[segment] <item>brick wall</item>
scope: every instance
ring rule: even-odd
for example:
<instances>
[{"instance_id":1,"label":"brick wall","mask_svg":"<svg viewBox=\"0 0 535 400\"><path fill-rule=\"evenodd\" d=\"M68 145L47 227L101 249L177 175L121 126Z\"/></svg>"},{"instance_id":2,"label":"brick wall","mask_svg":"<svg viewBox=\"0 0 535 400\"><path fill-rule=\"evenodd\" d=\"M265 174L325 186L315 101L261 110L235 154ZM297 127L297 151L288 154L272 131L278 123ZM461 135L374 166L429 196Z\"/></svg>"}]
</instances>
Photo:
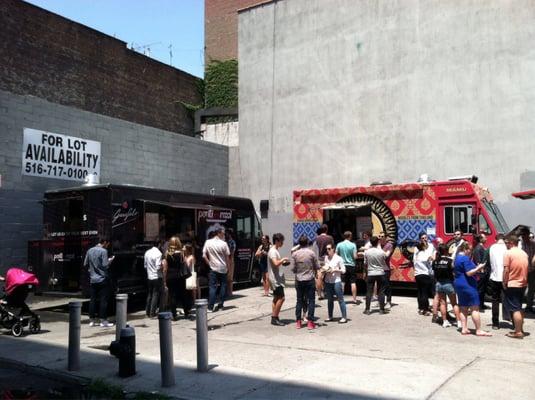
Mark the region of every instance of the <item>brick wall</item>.
<instances>
[{"instance_id":1,"label":"brick wall","mask_svg":"<svg viewBox=\"0 0 535 400\"><path fill-rule=\"evenodd\" d=\"M198 78L149 58L127 48L126 43L107 35L22 1L16 0L1 0L0 8L0 89L19 94L36 96L52 102L183 134L193 134L192 122L178 101L197 105L201 100L196 87Z\"/></svg>"},{"instance_id":2,"label":"brick wall","mask_svg":"<svg viewBox=\"0 0 535 400\"><path fill-rule=\"evenodd\" d=\"M25 266L28 240L42 238L42 207L38 202L43 196L44 190L78 186L79 182L22 175L22 144L24 128L32 128L101 142L101 183L130 184L203 193L208 193L212 187L220 194L228 194L228 147L157 129L56 104L31 96L21 96L0 90L0 173L2 177L2 185L0 189L0 275L10 266L18 265Z\"/></svg>"},{"instance_id":3,"label":"brick wall","mask_svg":"<svg viewBox=\"0 0 535 400\"><path fill-rule=\"evenodd\" d=\"M238 10L262 3L266 3L266 0L205 0L205 62L208 63L213 60L220 60L237 59L238 36L237 34L238 26Z\"/></svg>"}]
</instances>

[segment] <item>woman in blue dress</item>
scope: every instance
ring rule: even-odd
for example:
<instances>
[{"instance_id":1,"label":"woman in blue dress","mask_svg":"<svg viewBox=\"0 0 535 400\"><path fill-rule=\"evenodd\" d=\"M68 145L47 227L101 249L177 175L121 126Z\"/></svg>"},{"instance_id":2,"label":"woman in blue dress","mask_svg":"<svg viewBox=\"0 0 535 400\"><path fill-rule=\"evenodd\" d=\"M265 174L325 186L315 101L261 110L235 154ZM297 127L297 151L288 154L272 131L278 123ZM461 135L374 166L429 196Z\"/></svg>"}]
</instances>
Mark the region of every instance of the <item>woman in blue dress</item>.
<instances>
[{"instance_id":1,"label":"woman in blue dress","mask_svg":"<svg viewBox=\"0 0 535 400\"><path fill-rule=\"evenodd\" d=\"M476 328L476 336L493 336L488 332L481 330L481 321L479 311L479 297L477 287L477 282L474 275L483 270L486 264L480 264L476 266L470 258L471 250L471 246L468 242L464 242L459 246L457 256L455 257L454 272L455 278L454 282L455 292L457 293L461 314L461 322L462 326L461 333L464 335L470 334L468 327L468 315L469 311Z\"/></svg>"}]
</instances>

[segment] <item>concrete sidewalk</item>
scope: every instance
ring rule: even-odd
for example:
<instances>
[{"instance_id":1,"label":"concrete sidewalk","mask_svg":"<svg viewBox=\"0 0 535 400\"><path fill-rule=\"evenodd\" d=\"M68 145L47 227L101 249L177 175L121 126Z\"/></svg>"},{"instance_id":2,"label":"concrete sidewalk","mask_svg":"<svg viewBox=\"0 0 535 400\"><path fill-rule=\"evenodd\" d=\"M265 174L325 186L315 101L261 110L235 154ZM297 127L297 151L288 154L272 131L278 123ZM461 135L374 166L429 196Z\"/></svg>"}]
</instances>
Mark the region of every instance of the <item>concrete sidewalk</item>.
<instances>
[{"instance_id":1,"label":"concrete sidewalk","mask_svg":"<svg viewBox=\"0 0 535 400\"><path fill-rule=\"evenodd\" d=\"M89 328L83 315L81 369L76 375L91 378L99 377L124 386L127 391L157 391L180 398L195 399L225 398L234 399L302 398L448 399L478 398L501 399L505 396L517 399L535 399L535 359L534 336L528 336L523 341L505 338L507 324L490 338L462 336L453 328L443 328L416 314L416 298L394 298L395 305L389 315L374 314L367 316L362 314L363 306L348 305L349 323L343 324L322 322L327 315L327 301L319 301L315 314L320 317L318 330L295 329L294 320L295 291L288 287L285 308L280 318L289 324L284 327L270 326L271 298L262 297L259 287L237 291L235 297L226 302L226 310L209 315L209 352L212 369L204 374L195 372L195 322L187 320L173 322L176 386L164 390L160 386L158 321L145 318L142 312L129 315L129 322L137 331L137 375L123 380L117 377L117 360L108 354L107 347L114 338L115 329ZM66 371L68 315L54 312L42 312L43 330L41 334L15 338L5 334L0 337L0 357L59 371ZM527 318L525 326L527 332L534 331L535 320ZM490 323L490 312L483 315L484 326ZM335 303L335 316L340 314Z\"/></svg>"}]
</instances>

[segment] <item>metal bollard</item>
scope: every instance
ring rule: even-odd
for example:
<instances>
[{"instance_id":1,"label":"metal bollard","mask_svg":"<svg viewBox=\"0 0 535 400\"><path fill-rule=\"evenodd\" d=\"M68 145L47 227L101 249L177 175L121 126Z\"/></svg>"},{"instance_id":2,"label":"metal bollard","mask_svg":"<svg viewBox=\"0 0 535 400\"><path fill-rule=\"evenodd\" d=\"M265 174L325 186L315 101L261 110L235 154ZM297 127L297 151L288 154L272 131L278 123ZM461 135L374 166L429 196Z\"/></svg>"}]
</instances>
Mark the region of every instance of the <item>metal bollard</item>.
<instances>
[{"instance_id":1,"label":"metal bollard","mask_svg":"<svg viewBox=\"0 0 535 400\"><path fill-rule=\"evenodd\" d=\"M196 325L197 347L197 371L202 372L208 371L208 335L207 312L208 301L205 299L200 299L195 301L196 309Z\"/></svg>"},{"instance_id":2,"label":"metal bollard","mask_svg":"<svg viewBox=\"0 0 535 400\"><path fill-rule=\"evenodd\" d=\"M80 342L81 320L81 312L82 302L69 302L69 328L68 351L68 371L78 371L80 368Z\"/></svg>"},{"instance_id":3,"label":"metal bollard","mask_svg":"<svg viewBox=\"0 0 535 400\"><path fill-rule=\"evenodd\" d=\"M127 324L127 306L128 294L117 294L116 297L116 341L119 341L121 329L125 328Z\"/></svg>"},{"instance_id":4,"label":"metal bollard","mask_svg":"<svg viewBox=\"0 0 535 400\"><path fill-rule=\"evenodd\" d=\"M172 339L172 328L171 324L172 316L172 312L161 312L158 314L159 324L160 346L161 367L162 387L168 387L176 385L175 384L174 365Z\"/></svg>"}]
</instances>

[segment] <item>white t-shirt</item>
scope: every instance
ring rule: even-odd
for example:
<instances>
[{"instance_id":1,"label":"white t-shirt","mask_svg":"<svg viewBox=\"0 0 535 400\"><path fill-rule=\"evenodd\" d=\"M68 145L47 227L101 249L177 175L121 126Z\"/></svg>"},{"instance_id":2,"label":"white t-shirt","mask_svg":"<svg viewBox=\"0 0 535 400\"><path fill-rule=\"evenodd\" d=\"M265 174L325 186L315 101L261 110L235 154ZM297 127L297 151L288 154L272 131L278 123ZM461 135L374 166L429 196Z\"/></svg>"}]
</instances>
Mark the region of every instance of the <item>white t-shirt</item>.
<instances>
[{"instance_id":1,"label":"white t-shirt","mask_svg":"<svg viewBox=\"0 0 535 400\"><path fill-rule=\"evenodd\" d=\"M507 250L507 248L503 240L501 240L491 246L489 250L489 259L491 267L490 280L497 282L502 282L503 278L504 262L504 256Z\"/></svg>"},{"instance_id":2,"label":"white t-shirt","mask_svg":"<svg viewBox=\"0 0 535 400\"><path fill-rule=\"evenodd\" d=\"M334 254L331 260L326 255L324 261L326 266L330 267L332 272L326 273L325 278L325 282L330 283L334 283L341 282L341 274L345 274L346 270L343 259L338 254Z\"/></svg>"},{"instance_id":3,"label":"white t-shirt","mask_svg":"<svg viewBox=\"0 0 535 400\"><path fill-rule=\"evenodd\" d=\"M215 272L222 273L227 273L227 257L230 256L230 251L228 246L226 242L222 240L217 236L206 241L203 248L203 257L207 257L209 261L209 265L211 270Z\"/></svg>"},{"instance_id":4,"label":"white t-shirt","mask_svg":"<svg viewBox=\"0 0 535 400\"><path fill-rule=\"evenodd\" d=\"M153 247L145 252L144 259L144 266L147 272L147 276L148 280L154 280L162 277L161 263L162 259L162 254L157 247Z\"/></svg>"},{"instance_id":5,"label":"white t-shirt","mask_svg":"<svg viewBox=\"0 0 535 400\"><path fill-rule=\"evenodd\" d=\"M429 259L434 253L434 248L430 243L428 248L423 251L416 250L416 251L413 257L414 273L415 276L420 275L431 275L431 263Z\"/></svg>"}]
</instances>

